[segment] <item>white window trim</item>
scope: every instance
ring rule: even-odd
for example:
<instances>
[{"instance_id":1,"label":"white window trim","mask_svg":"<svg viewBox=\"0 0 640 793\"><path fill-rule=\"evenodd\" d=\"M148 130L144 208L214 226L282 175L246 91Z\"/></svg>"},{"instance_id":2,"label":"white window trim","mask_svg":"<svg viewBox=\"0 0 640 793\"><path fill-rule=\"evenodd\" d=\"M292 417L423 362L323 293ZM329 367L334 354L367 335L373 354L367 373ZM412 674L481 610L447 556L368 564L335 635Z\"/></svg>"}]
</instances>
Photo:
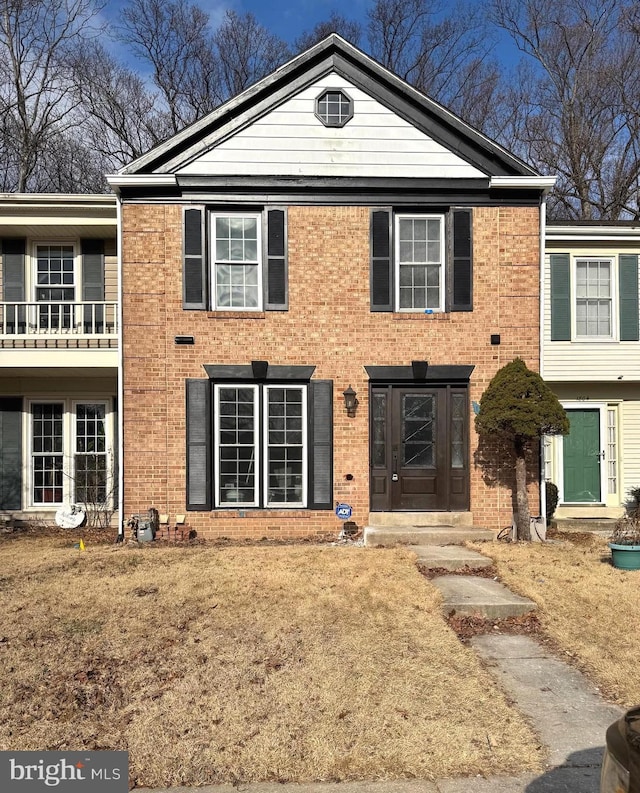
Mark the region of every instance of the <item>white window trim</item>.
<instances>
[{"instance_id":1,"label":"white window trim","mask_svg":"<svg viewBox=\"0 0 640 793\"><path fill-rule=\"evenodd\" d=\"M308 426L308 386L283 383L276 383L262 385L246 382L214 383L214 419L213 440L214 474L213 478L214 494L214 508L226 508L243 509L247 508L282 509L305 509L308 502L308 461L309 451ZM255 477L254 500L250 502L228 502L220 500L220 465L219 452L220 446L219 395L222 388L236 388L251 389L254 395L253 400L255 421L254 434L254 448L256 452L254 456ZM269 501L267 453L268 443L268 405L267 392L271 389L296 389L302 391L302 430L303 444L302 465L302 501L283 503Z\"/></svg>"},{"instance_id":2,"label":"white window trim","mask_svg":"<svg viewBox=\"0 0 640 793\"><path fill-rule=\"evenodd\" d=\"M263 250L263 212L224 211L209 211L207 220L209 233L209 260L211 264L209 268L210 296L211 310L223 312L260 312L264 311L263 300L263 269L265 252ZM255 218L257 231L257 257L256 264L258 277L257 282L258 303L256 307L218 306L217 301L216 276L217 267L215 221L217 217L234 217ZM230 262L223 263L236 264L244 264L241 262Z\"/></svg>"},{"instance_id":3,"label":"white window trim","mask_svg":"<svg viewBox=\"0 0 640 793\"><path fill-rule=\"evenodd\" d=\"M31 239L29 248L31 256L30 266L26 268L26 276L25 293L31 296L28 302L37 302L36 290L38 286L37 281L37 250L38 246L73 246L74 270L74 285L75 296L74 301L55 301L58 302L81 302L82 289L81 278L81 266L80 243L77 238L73 239L69 238L51 239L48 238L44 239Z\"/></svg>"},{"instance_id":4,"label":"white window trim","mask_svg":"<svg viewBox=\"0 0 640 793\"><path fill-rule=\"evenodd\" d=\"M569 507L585 505L590 506L606 506L608 481L607 475L608 469L608 460L606 444L607 434L607 411L609 404L605 402L594 402L590 400L578 401L564 401L560 403L565 410L599 410L600 444L601 452L604 451L604 456L601 460L600 469L600 500L596 502L566 502L564 498L564 483L563 436L558 436L558 443L556 447L558 479L557 484L559 492L558 506L565 506Z\"/></svg>"},{"instance_id":5,"label":"white window trim","mask_svg":"<svg viewBox=\"0 0 640 793\"><path fill-rule=\"evenodd\" d=\"M394 239L393 252L394 282L395 302L394 311L405 313L441 313L445 311L445 290L446 268L445 225L445 215L437 213L426 214L422 213L394 213L394 220L393 233ZM440 221L440 248L441 254L440 259L439 300L437 307L428 308L400 308L400 245L399 224L401 219L418 219L422 220L435 219Z\"/></svg>"},{"instance_id":6,"label":"white window trim","mask_svg":"<svg viewBox=\"0 0 640 793\"><path fill-rule=\"evenodd\" d=\"M618 283L618 257L613 255L601 255L590 254L586 255L572 255L571 278L571 290L572 340L583 343L603 342L608 343L619 341L619 306ZM577 268L578 262L591 262L607 261L611 263L611 332L610 336L590 335L578 335L577 328Z\"/></svg>"},{"instance_id":7,"label":"white window trim","mask_svg":"<svg viewBox=\"0 0 640 793\"><path fill-rule=\"evenodd\" d=\"M264 468L263 487L264 501L266 508L282 509L305 508L307 503L308 444L307 431L308 419L307 406L307 397L308 391L305 386L296 385L274 384L264 387L265 398L263 400L263 447L261 456L265 460ZM272 389L297 390L302 392L302 499L298 502L289 502L285 503L268 501L269 489L268 480L269 474L267 461L268 439L268 401L267 394Z\"/></svg>"},{"instance_id":8,"label":"white window trim","mask_svg":"<svg viewBox=\"0 0 640 793\"><path fill-rule=\"evenodd\" d=\"M261 458L259 446L259 386L249 383L225 383L214 385L214 489L214 501L215 507L225 508L232 507L238 509L258 506L258 488L260 480L260 470ZM255 451L254 458L254 498L252 502L223 501L219 498L220 490L220 460L219 456L220 444L220 425L219 421L220 413L220 389L231 388L253 390L254 422L253 438L254 440L253 447Z\"/></svg>"},{"instance_id":9,"label":"white window trim","mask_svg":"<svg viewBox=\"0 0 640 793\"><path fill-rule=\"evenodd\" d=\"M23 478L23 502L26 511L38 511L55 509L62 505L73 503L75 474L74 469L76 434L75 426L76 404L101 404L105 406L105 422L107 457L107 491L109 498L109 507L113 507L114 482L113 473L114 449L113 426L114 417L112 399L92 395L54 398L49 395L28 397L23 413L23 461L23 470L26 474ZM46 502L34 502L33 497L33 489L34 481L32 461L33 447L33 404L63 404L63 501L54 503Z\"/></svg>"}]
</instances>

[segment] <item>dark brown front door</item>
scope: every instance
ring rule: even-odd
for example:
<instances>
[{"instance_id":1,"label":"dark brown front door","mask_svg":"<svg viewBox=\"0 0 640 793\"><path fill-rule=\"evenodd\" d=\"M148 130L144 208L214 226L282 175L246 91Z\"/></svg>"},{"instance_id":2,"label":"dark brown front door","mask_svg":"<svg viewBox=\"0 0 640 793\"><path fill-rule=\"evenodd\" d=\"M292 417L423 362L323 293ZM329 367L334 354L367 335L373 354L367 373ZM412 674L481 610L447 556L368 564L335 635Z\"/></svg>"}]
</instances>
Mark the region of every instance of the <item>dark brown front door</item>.
<instances>
[{"instance_id":1,"label":"dark brown front door","mask_svg":"<svg viewBox=\"0 0 640 793\"><path fill-rule=\"evenodd\" d=\"M376 511L443 511L468 509L468 401L466 388L457 386L388 385L371 387L371 510Z\"/></svg>"}]
</instances>

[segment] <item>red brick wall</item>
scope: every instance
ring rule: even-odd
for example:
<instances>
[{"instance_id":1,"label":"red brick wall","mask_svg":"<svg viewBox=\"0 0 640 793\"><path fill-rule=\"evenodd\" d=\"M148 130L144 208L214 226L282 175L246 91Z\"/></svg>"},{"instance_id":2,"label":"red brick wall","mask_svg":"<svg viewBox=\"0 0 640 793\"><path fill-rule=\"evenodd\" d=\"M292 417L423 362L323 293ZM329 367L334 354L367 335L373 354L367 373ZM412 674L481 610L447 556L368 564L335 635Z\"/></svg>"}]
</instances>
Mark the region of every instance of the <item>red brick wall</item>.
<instances>
[{"instance_id":1,"label":"red brick wall","mask_svg":"<svg viewBox=\"0 0 640 793\"><path fill-rule=\"evenodd\" d=\"M316 365L314 378L334 380L334 498L352 504L357 525L367 524L369 505L368 458L368 382L364 365L408 365L416 358L433 364L474 364L469 399L476 402L499 367L520 355L531 368L539 369L539 213L537 208L474 208L474 312L426 315L369 312L369 209L365 207L288 207L289 311L234 315L182 310L181 235L181 206L133 205L123 207L124 393L124 429L125 515L153 506L173 519L185 511L185 378L206 378L202 364L247 364L254 358L276 364ZM204 536L301 536L340 529L341 523L332 512L251 510L242 518L237 511L220 510L206 513L187 512L187 524ZM471 417L471 508L475 525L498 528L511 522L511 494L505 486L487 487L473 460L477 442ZM341 393L350 383L358 393L359 405L356 418L346 418ZM194 335L194 346L175 346L175 335ZM538 511L537 486L531 486L531 510ZM501 346L490 345L490 334L501 334Z\"/></svg>"}]
</instances>

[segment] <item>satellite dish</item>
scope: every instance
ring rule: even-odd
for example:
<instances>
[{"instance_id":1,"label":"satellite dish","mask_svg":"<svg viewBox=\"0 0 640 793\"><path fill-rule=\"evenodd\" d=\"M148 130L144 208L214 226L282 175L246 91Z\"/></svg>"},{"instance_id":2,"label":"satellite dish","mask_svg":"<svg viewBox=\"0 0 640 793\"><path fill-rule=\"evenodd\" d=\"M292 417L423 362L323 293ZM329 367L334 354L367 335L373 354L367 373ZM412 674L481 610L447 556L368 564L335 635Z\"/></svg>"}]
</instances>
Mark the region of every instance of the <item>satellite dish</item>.
<instances>
[{"instance_id":1,"label":"satellite dish","mask_svg":"<svg viewBox=\"0 0 640 793\"><path fill-rule=\"evenodd\" d=\"M57 510L55 516L55 522L59 527L67 529L72 529L80 527L85 522L86 516L84 509L78 505L64 505Z\"/></svg>"}]
</instances>

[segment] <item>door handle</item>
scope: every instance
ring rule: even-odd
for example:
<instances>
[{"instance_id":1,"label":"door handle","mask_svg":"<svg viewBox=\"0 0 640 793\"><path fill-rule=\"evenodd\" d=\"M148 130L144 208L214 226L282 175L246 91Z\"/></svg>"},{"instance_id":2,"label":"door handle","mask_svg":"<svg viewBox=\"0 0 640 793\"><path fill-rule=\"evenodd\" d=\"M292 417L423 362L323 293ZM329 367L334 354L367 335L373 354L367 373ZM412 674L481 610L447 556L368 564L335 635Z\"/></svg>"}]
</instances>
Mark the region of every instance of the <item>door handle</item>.
<instances>
[{"instance_id":1,"label":"door handle","mask_svg":"<svg viewBox=\"0 0 640 793\"><path fill-rule=\"evenodd\" d=\"M392 476L391 478L393 482L397 482L399 478L397 471L398 453L396 448L393 452L393 457Z\"/></svg>"}]
</instances>

